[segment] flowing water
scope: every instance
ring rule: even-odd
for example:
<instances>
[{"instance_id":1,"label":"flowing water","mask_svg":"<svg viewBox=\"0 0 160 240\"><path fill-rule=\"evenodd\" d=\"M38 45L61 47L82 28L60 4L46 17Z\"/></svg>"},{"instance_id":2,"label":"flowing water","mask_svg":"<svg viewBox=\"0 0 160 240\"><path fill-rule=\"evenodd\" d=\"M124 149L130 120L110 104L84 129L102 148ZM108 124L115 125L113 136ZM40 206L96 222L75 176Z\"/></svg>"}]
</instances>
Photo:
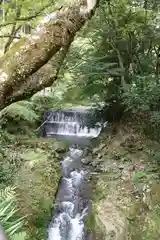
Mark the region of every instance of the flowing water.
<instances>
[{"instance_id":1,"label":"flowing water","mask_svg":"<svg viewBox=\"0 0 160 240\"><path fill-rule=\"evenodd\" d=\"M62 170L62 176L59 187L56 200L57 201L56 205L51 222L49 226L48 233L48 240L85 240L89 238L86 234L84 226L84 222L87 215L91 210L91 204L90 200L91 194L91 189L90 184L88 180L89 176L89 168L82 163L87 154L86 147L90 143L90 139L98 136L101 130L100 126L95 126L95 128L91 128L86 125L87 111L71 111L49 112L45 116L46 118L43 135L46 137L55 137L59 139L64 139L69 141L71 145L68 152L62 160L61 168Z\"/></svg>"}]
</instances>

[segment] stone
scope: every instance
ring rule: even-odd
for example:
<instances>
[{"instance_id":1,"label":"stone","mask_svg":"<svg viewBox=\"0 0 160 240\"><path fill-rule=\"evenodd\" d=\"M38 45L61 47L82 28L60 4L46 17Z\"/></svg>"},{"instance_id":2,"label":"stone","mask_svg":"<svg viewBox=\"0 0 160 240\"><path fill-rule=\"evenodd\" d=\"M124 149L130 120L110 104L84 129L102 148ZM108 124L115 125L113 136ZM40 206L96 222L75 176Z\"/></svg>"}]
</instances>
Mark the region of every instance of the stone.
<instances>
[{"instance_id":1,"label":"stone","mask_svg":"<svg viewBox=\"0 0 160 240\"><path fill-rule=\"evenodd\" d=\"M103 143L101 143L98 148L100 150L101 150L105 147L107 146Z\"/></svg>"},{"instance_id":2,"label":"stone","mask_svg":"<svg viewBox=\"0 0 160 240\"><path fill-rule=\"evenodd\" d=\"M100 159L102 158L102 154L100 152L97 157Z\"/></svg>"},{"instance_id":3,"label":"stone","mask_svg":"<svg viewBox=\"0 0 160 240\"><path fill-rule=\"evenodd\" d=\"M83 164L88 165L91 161L91 159L87 158L82 158L81 161Z\"/></svg>"},{"instance_id":4,"label":"stone","mask_svg":"<svg viewBox=\"0 0 160 240\"><path fill-rule=\"evenodd\" d=\"M142 151L143 150L143 146L139 146L138 145L137 150Z\"/></svg>"},{"instance_id":5,"label":"stone","mask_svg":"<svg viewBox=\"0 0 160 240\"><path fill-rule=\"evenodd\" d=\"M118 168L119 169L121 170L124 169L124 165L119 165Z\"/></svg>"},{"instance_id":6,"label":"stone","mask_svg":"<svg viewBox=\"0 0 160 240\"><path fill-rule=\"evenodd\" d=\"M98 161L94 161L90 164L94 167L96 167L98 165L97 162Z\"/></svg>"}]
</instances>

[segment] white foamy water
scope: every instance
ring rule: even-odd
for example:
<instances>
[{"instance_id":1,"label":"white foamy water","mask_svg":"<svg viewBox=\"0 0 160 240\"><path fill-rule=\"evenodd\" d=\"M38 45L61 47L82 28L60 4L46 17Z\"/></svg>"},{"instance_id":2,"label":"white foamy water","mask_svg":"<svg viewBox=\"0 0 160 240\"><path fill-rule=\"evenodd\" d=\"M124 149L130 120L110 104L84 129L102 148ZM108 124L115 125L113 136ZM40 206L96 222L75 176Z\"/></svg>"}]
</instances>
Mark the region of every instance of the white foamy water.
<instances>
[{"instance_id":1,"label":"white foamy water","mask_svg":"<svg viewBox=\"0 0 160 240\"><path fill-rule=\"evenodd\" d=\"M70 175L71 175L72 181L73 186L78 187L82 182L84 178L85 173L82 169L80 172L74 171L72 171Z\"/></svg>"},{"instance_id":2,"label":"white foamy water","mask_svg":"<svg viewBox=\"0 0 160 240\"><path fill-rule=\"evenodd\" d=\"M62 163L62 175L63 173L61 184L59 187L58 196L58 202L56 211L48 230L48 240L85 240L84 218L88 213L88 200L85 195L85 188L87 172L81 169L81 159L83 159L85 154L84 150L78 148L70 147L68 154L64 159ZM79 112L69 111L62 111L60 112L53 112L48 116L45 128L46 136L64 136L72 136L88 138L97 137L101 130L100 124L93 128L89 128L85 125L86 111Z\"/></svg>"},{"instance_id":3,"label":"white foamy water","mask_svg":"<svg viewBox=\"0 0 160 240\"><path fill-rule=\"evenodd\" d=\"M64 211L70 215L68 216L72 216L74 208L74 204L70 202L64 201L66 202L62 202L62 206Z\"/></svg>"},{"instance_id":4,"label":"white foamy water","mask_svg":"<svg viewBox=\"0 0 160 240\"><path fill-rule=\"evenodd\" d=\"M78 215L73 219L71 221L71 227L72 225L70 236L70 240L81 240L83 239L84 231L84 224L82 220L81 222L81 218L80 215Z\"/></svg>"},{"instance_id":5,"label":"white foamy water","mask_svg":"<svg viewBox=\"0 0 160 240\"><path fill-rule=\"evenodd\" d=\"M87 137L94 138L98 136L100 134L101 128L102 127L93 128L89 128L80 126L77 122L76 124L70 123L68 124L64 123L60 123L54 126L50 124L51 125L46 126L46 129L50 136L51 135L65 135L70 136ZM57 127L56 131L55 128L55 127Z\"/></svg>"},{"instance_id":6,"label":"white foamy water","mask_svg":"<svg viewBox=\"0 0 160 240\"><path fill-rule=\"evenodd\" d=\"M80 214L78 214L73 218L71 218L68 214L67 218L69 229L65 228L67 229L66 233L64 230L63 234L60 229L61 227L63 230L63 225L65 226L67 225L66 220L66 215L65 215L62 213L55 221L55 222L51 228L50 226L48 240L82 240L84 235L84 224L81 218Z\"/></svg>"},{"instance_id":7,"label":"white foamy water","mask_svg":"<svg viewBox=\"0 0 160 240\"><path fill-rule=\"evenodd\" d=\"M70 172L70 177L63 177L62 182L63 182L62 186L64 190L67 194L69 196L73 199L73 202L69 201L63 201L59 203L58 208L59 213L57 214L51 223L49 228L48 235L48 240L83 240L84 238L84 225L83 218L87 212L87 210L83 209L82 213L75 212L75 206L80 203L79 202L79 198L75 195L77 190L80 186L83 180L86 173L85 171L81 170L75 170ZM73 160L71 156L75 159L80 156L83 156L83 151L82 149L78 149L70 148L69 156L68 156L64 158L64 162L62 164L63 171L68 165L68 163L72 162Z\"/></svg>"},{"instance_id":8,"label":"white foamy water","mask_svg":"<svg viewBox=\"0 0 160 240\"><path fill-rule=\"evenodd\" d=\"M84 150L80 149L69 148L70 152L69 153L70 157L73 158L82 157L83 155L83 151Z\"/></svg>"},{"instance_id":9,"label":"white foamy water","mask_svg":"<svg viewBox=\"0 0 160 240\"><path fill-rule=\"evenodd\" d=\"M69 156L65 157L65 158L62 163L62 167L64 168L69 166L73 161L74 160L70 157Z\"/></svg>"},{"instance_id":10,"label":"white foamy water","mask_svg":"<svg viewBox=\"0 0 160 240\"><path fill-rule=\"evenodd\" d=\"M51 112L49 116L47 118L45 125L45 129L48 135L48 136L55 135L59 135L84 137L92 138L97 137L100 133L102 127L100 123L97 123L94 127L90 127L85 124L87 124L86 121L88 112L84 111L80 112L73 111L69 110L71 111L55 111Z\"/></svg>"},{"instance_id":11,"label":"white foamy water","mask_svg":"<svg viewBox=\"0 0 160 240\"><path fill-rule=\"evenodd\" d=\"M60 222L55 222L53 226L51 227L50 227L49 231L48 240L61 240L60 229Z\"/></svg>"},{"instance_id":12,"label":"white foamy water","mask_svg":"<svg viewBox=\"0 0 160 240\"><path fill-rule=\"evenodd\" d=\"M63 178L65 182L65 184L64 188L67 190L68 194L70 194L72 196L74 194L73 183L72 179L70 178L63 177L65 178Z\"/></svg>"}]
</instances>

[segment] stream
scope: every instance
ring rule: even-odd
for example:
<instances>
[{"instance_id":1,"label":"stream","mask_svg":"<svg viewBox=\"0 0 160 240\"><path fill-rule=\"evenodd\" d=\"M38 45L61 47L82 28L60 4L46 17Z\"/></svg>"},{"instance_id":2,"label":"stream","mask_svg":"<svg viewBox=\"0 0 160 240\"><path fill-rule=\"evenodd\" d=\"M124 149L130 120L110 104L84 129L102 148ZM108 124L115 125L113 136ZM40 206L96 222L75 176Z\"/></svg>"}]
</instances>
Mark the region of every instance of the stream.
<instances>
[{"instance_id":1,"label":"stream","mask_svg":"<svg viewBox=\"0 0 160 240\"><path fill-rule=\"evenodd\" d=\"M87 235L84 224L86 217L91 210L91 188L89 178L89 173L90 169L84 164L87 153L87 147L91 145L91 139L96 138L99 134L102 129L98 126L91 128L85 126L85 119L87 116L87 112L83 110L82 111L72 110L70 111L48 112L45 117L47 120L45 123L44 129L43 136L48 137L53 137L62 140L68 141L70 145L69 150L63 158L61 164L61 179L58 190L56 198L56 206L55 206L51 222L50 222L48 230L48 240L85 240L92 239Z\"/></svg>"}]
</instances>

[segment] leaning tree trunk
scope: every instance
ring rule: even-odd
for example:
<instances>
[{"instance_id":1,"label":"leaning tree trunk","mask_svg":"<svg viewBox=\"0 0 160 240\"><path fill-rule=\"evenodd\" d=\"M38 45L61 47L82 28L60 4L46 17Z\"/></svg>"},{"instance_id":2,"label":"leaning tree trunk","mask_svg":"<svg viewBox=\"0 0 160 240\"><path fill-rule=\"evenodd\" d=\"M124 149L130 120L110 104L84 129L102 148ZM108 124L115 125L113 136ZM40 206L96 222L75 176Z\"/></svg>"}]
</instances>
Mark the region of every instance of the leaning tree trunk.
<instances>
[{"instance_id":1,"label":"leaning tree trunk","mask_svg":"<svg viewBox=\"0 0 160 240\"><path fill-rule=\"evenodd\" d=\"M61 65L66 55L70 45L73 40L75 35L79 31L86 21L92 17L100 0L81 0L79 3L68 7L63 7L52 15L52 18L48 22L37 28L34 34L23 38L10 49L0 60L0 110L12 103L19 100L22 100L33 95L33 94L47 86L49 86L55 81Z\"/></svg>"}]
</instances>

